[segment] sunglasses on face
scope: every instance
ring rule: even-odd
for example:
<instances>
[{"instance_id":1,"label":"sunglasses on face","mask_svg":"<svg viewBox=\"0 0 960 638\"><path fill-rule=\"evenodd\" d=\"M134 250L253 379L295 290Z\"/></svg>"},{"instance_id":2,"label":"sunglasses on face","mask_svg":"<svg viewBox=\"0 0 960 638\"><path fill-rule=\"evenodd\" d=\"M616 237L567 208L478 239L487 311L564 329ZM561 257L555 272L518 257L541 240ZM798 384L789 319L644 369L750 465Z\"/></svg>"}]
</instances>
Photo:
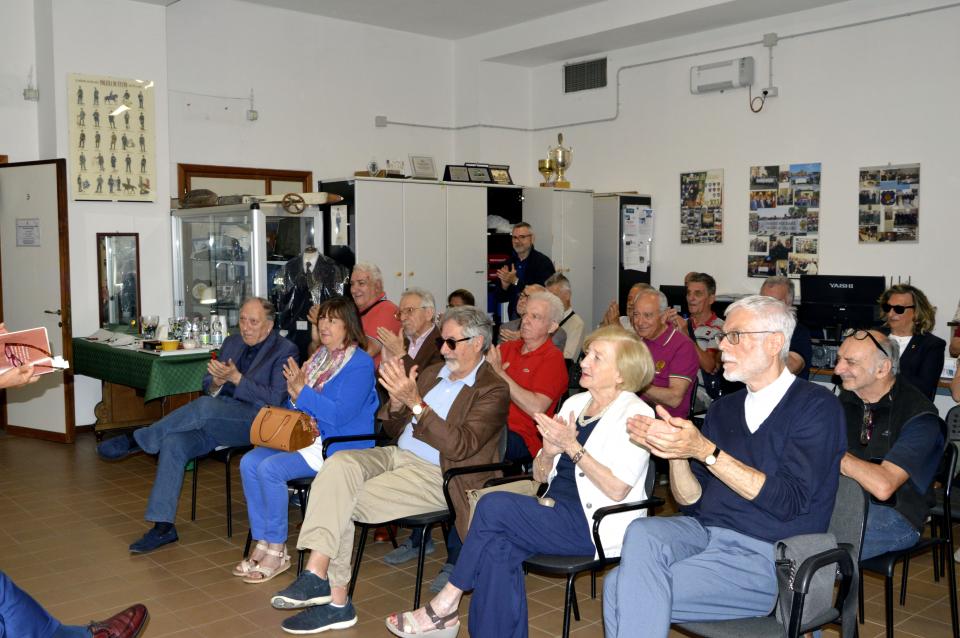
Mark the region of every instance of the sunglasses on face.
<instances>
[{"instance_id":1,"label":"sunglasses on face","mask_svg":"<svg viewBox=\"0 0 960 638\"><path fill-rule=\"evenodd\" d=\"M900 315L904 314L907 309L911 309L915 308L915 305L892 305L888 303L883 303L881 307L884 313L889 313L892 309L896 314Z\"/></svg>"},{"instance_id":2,"label":"sunglasses on face","mask_svg":"<svg viewBox=\"0 0 960 638\"><path fill-rule=\"evenodd\" d=\"M844 338L852 337L857 340L861 341L868 338L870 339L886 358L890 358L890 356L886 350L876 338L867 330L863 330L849 329L843 333Z\"/></svg>"},{"instance_id":3,"label":"sunglasses on face","mask_svg":"<svg viewBox=\"0 0 960 638\"><path fill-rule=\"evenodd\" d=\"M465 337L460 339L446 338L446 339L437 337L435 341L438 351L445 343L449 350L454 351L456 350L456 344L461 342L468 341L474 337Z\"/></svg>"}]
</instances>

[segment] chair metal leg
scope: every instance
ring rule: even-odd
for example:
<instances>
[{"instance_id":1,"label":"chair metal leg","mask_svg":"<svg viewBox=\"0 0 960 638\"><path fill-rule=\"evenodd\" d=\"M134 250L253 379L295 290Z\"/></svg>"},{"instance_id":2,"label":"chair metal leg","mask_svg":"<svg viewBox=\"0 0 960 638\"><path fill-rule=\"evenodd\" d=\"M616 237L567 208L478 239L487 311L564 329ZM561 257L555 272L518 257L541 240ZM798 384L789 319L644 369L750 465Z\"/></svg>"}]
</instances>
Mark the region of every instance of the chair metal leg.
<instances>
[{"instance_id":1,"label":"chair metal leg","mask_svg":"<svg viewBox=\"0 0 960 638\"><path fill-rule=\"evenodd\" d=\"M252 541L252 530L248 530L248 534L247 534L242 558L246 558L249 554Z\"/></svg>"},{"instance_id":2,"label":"chair metal leg","mask_svg":"<svg viewBox=\"0 0 960 638\"><path fill-rule=\"evenodd\" d=\"M301 523L305 522L305 518L306 508L310 489L308 488L304 489L298 489L297 494L300 505L301 513Z\"/></svg>"},{"instance_id":3,"label":"chair metal leg","mask_svg":"<svg viewBox=\"0 0 960 638\"><path fill-rule=\"evenodd\" d=\"M566 580L565 595L563 619L562 632L563 638L568 638L570 629L570 613L572 604L575 604L575 596L572 596L573 582L574 574L568 574ZM577 613L578 621L579 619L579 613Z\"/></svg>"},{"instance_id":4,"label":"chair metal leg","mask_svg":"<svg viewBox=\"0 0 960 638\"><path fill-rule=\"evenodd\" d=\"M197 490L198 486L198 473L199 457L193 459L192 493L191 516L191 521L196 521L196 516Z\"/></svg>"},{"instance_id":5,"label":"chair metal leg","mask_svg":"<svg viewBox=\"0 0 960 638\"><path fill-rule=\"evenodd\" d=\"M230 471L232 454L228 453L226 458L225 467L225 483L226 505L227 535L228 539L232 537L232 505L231 482L231 475Z\"/></svg>"},{"instance_id":6,"label":"chair metal leg","mask_svg":"<svg viewBox=\"0 0 960 638\"><path fill-rule=\"evenodd\" d=\"M895 567L891 566L884 580L886 634L887 638L894 638L894 625L893 602L893 571Z\"/></svg>"},{"instance_id":7,"label":"chair metal leg","mask_svg":"<svg viewBox=\"0 0 960 638\"><path fill-rule=\"evenodd\" d=\"M909 563L910 559L909 555L905 557L901 577L901 584L899 598L899 604L901 607L905 606L906 593L907 587L907 581L909 569Z\"/></svg>"},{"instance_id":8,"label":"chair metal leg","mask_svg":"<svg viewBox=\"0 0 960 638\"><path fill-rule=\"evenodd\" d=\"M297 576L301 575L303 571L304 565L304 557L307 550L298 550L298 557Z\"/></svg>"},{"instance_id":9,"label":"chair metal leg","mask_svg":"<svg viewBox=\"0 0 960 638\"><path fill-rule=\"evenodd\" d=\"M577 574L572 574L569 578L569 590L570 600L574 615L575 620L579 622L581 620L575 585L575 578Z\"/></svg>"},{"instance_id":10,"label":"chair metal leg","mask_svg":"<svg viewBox=\"0 0 960 638\"><path fill-rule=\"evenodd\" d=\"M418 609L420 605L420 592L423 578L423 574L427 541L431 532L432 525L422 528L422 536L420 545L418 551L418 560L414 594L413 609Z\"/></svg>"},{"instance_id":11,"label":"chair metal leg","mask_svg":"<svg viewBox=\"0 0 960 638\"><path fill-rule=\"evenodd\" d=\"M957 588L955 567L953 557L954 547L952 539L952 528L947 533L947 544L942 548L942 552L947 553L947 558L946 573L948 581L948 587L950 606L952 633L954 638L960 638L960 622L958 618Z\"/></svg>"},{"instance_id":12,"label":"chair metal leg","mask_svg":"<svg viewBox=\"0 0 960 638\"><path fill-rule=\"evenodd\" d=\"M357 579L368 532L370 527L368 525L361 523L356 523L356 525L360 527L360 536L352 569L351 577L351 581L349 586L348 595L352 598Z\"/></svg>"},{"instance_id":13,"label":"chair metal leg","mask_svg":"<svg viewBox=\"0 0 960 638\"><path fill-rule=\"evenodd\" d=\"M862 624L865 622L864 605L863 580L863 573L860 569L860 577L856 580L858 580L858 615L859 623Z\"/></svg>"}]
</instances>

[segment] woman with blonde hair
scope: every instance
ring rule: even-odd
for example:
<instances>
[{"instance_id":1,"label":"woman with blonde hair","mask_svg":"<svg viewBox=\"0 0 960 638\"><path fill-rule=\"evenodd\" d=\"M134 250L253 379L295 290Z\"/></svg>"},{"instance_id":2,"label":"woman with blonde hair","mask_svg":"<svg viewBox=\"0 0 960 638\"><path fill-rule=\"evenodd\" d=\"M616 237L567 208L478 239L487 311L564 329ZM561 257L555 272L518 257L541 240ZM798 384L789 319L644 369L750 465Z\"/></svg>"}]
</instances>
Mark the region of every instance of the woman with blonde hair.
<instances>
[{"instance_id":1,"label":"woman with blonde hair","mask_svg":"<svg viewBox=\"0 0 960 638\"><path fill-rule=\"evenodd\" d=\"M635 415L653 416L653 411L635 393L651 382L654 372L651 356L639 336L615 325L598 329L586 338L581 381L584 392L568 399L554 417L534 415L544 444L534 462L534 480L549 484L544 500L506 492L490 492L480 499L459 559L447 585L423 609L391 615L386 621L388 630L400 637L426 636L453 638L459 632L458 607L464 591L473 590L469 618L469 631L472 636L525 637L528 633L526 600L522 562L534 554L597 555L589 524L596 509L619 502L645 499L649 452L629 441L626 419ZM618 556L627 524L644 513L633 511L605 517L600 534L605 556Z\"/></svg>"},{"instance_id":2,"label":"woman with blonde hair","mask_svg":"<svg viewBox=\"0 0 960 638\"><path fill-rule=\"evenodd\" d=\"M909 284L896 284L886 289L878 301L887 321L883 331L900 346L899 375L911 383L932 401L936 393L938 383L944 362L945 341L931 333L935 325L935 309L921 290Z\"/></svg>"}]
</instances>

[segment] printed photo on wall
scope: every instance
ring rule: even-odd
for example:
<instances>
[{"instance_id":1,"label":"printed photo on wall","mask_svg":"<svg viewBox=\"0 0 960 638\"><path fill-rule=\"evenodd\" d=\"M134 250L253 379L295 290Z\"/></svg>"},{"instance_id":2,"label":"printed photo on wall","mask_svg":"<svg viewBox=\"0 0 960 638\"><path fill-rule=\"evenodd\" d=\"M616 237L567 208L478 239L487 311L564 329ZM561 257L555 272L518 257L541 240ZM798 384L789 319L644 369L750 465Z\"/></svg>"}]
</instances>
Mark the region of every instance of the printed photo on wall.
<instances>
[{"instance_id":1,"label":"printed photo on wall","mask_svg":"<svg viewBox=\"0 0 960 638\"><path fill-rule=\"evenodd\" d=\"M681 221L681 243L721 243L723 234L723 169L682 173L680 177Z\"/></svg>"},{"instance_id":2,"label":"printed photo on wall","mask_svg":"<svg viewBox=\"0 0 960 638\"><path fill-rule=\"evenodd\" d=\"M747 274L751 277L765 277L776 274L798 277L803 274L816 274L819 270L819 221L821 163L755 166L750 168Z\"/></svg>"},{"instance_id":3,"label":"printed photo on wall","mask_svg":"<svg viewBox=\"0 0 960 638\"><path fill-rule=\"evenodd\" d=\"M920 164L914 164L881 166L860 168L858 227L858 234L860 243L891 242L918 242L919 219Z\"/></svg>"},{"instance_id":4,"label":"printed photo on wall","mask_svg":"<svg viewBox=\"0 0 960 638\"><path fill-rule=\"evenodd\" d=\"M68 78L69 160L70 180L74 200L135 201L155 201L155 148L154 81L71 74Z\"/></svg>"}]
</instances>

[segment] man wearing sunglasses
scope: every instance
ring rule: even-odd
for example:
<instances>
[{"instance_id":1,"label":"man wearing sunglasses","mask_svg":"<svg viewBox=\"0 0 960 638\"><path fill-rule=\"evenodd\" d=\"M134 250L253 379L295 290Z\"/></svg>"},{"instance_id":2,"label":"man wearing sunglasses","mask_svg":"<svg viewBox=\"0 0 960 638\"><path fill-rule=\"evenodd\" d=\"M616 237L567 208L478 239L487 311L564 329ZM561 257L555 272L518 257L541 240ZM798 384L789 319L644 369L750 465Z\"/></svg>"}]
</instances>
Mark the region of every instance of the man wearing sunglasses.
<instances>
[{"instance_id":1,"label":"man wearing sunglasses","mask_svg":"<svg viewBox=\"0 0 960 638\"><path fill-rule=\"evenodd\" d=\"M293 584L276 594L270 603L277 609L305 609L283 621L283 628L292 633L309 633L349 627L357 622L357 615L347 594L350 580L355 521L378 522L445 509L447 505L443 495L443 473L449 468L499 462L499 445L509 405L509 389L483 357L491 346L492 325L488 316L473 306L449 308L441 321L440 350L445 362L421 371L413 367L408 373L399 360L386 361L380 368L381 382L388 391L390 400L379 409L385 433L398 439L397 445L339 452L326 461L315 479L297 545L312 550L305 569ZM466 490L479 488L495 474L488 472L455 477L450 488L459 536L465 537L469 511Z\"/></svg>"},{"instance_id":2,"label":"man wearing sunglasses","mask_svg":"<svg viewBox=\"0 0 960 638\"><path fill-rule=\"evenodd\" d=\"M546 281L555 271L554 263L548 257L534 248L535 236L532 226L526 222L520 222L513 227L511 237L513 251L508 261L497 273L500 283L498 291L498 299L501 303L505 301L509 302L508 309L510 318L515 320L518 316L516 306L519 295L529 283L544 285Z\"/></svg>"},{"instance_id":3,"label":"man wearing sunglasses","mask_svg":"<svg viewBox=\"0 0 960 638\"><path fill-rule=\"evenodd\" d=\"M848 333L839 350L835 371L841 378L843 389L839 396L846 418L847 452L841 461L841 472L857 481L871 496L862 551L862 560L890 551L911 547L917 541L932 498L932 481L944 448L944 434L936 408L917 388L897 376L899 347L896 341L877 331L857 330Z\"/></svg>"}]
</instances>

